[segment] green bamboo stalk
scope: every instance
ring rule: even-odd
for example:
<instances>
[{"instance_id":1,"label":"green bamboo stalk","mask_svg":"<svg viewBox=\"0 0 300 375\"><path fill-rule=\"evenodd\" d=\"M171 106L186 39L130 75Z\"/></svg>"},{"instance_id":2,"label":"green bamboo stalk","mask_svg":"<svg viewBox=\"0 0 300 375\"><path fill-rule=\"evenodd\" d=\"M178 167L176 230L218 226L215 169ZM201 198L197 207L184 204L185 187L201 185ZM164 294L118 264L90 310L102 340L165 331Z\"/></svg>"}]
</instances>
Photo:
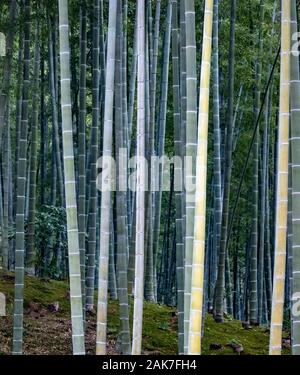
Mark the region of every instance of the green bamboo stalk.
<instances>
[{"instance_id":1,"label":"green bamboo stalk","mask_svg":"<svg viewBox=\"0 0 300 375\"><path fill-rule=\"evenodd\" d=\"M120 333L122 354L130 354L131 350L129 316L128 291L127 293L127 251L128 237L127 214L127 170L124 163L127 157L127 153L125 147L125 133L124 114L122 110L123 104L123 74L122 70L123 64L122 60L123 54L123 42L124 34L122 28L123 21L122 8L122 1L120 0L118 4L117 26L116 33L116 62L115 85L115 139L116 159L124 162L117 163L116 174L118 177L116 197L117 251L117 267L116 271L117 281L117 290L119 302L120 320Z\"/></svg>"},{"instance_id":2,"label":"green bamboo stalk","mask_svg":"<svg viewBox=\"0 0 300 375\"><path fill-rule=\"evenodd\" d=\"M292 174L292 229L292 301L292 308L291 312L292 320L292 355L300 355L300 320L295 306L299 300L297 293L299 294L300 290L300 251L299 253L300 233L299 210L298 197L300 190L300 157L299 153L300 137L299 129L300 109L300 84L299 61L299 56L295 53L291 53L291 76L290 80L291 104L291 136L290 140L291 144ZM291 0L291 37L298 31L296 0Z\"/></svg>"},{"instance_id":3,"label":"green bamboo stalk","mask_svg":"<svg viewBox=\"0 0 300 375\"><path fill-rule=\"evenodd\" d=\"M122 114L124 126L124 147L127 148L127 157L130 158L129 147L129 137L128 114L128 94L127 96L128 88L127 76L128 74L127 70L128 50L128 25L129 21L128 16L128 1L124 0L123 10L124 14L123 18L123 22L125 26L123 32L123 36L122 40L123 42L122 49L123 47L122 60ZM126 240L126 248L127 260L129 257L129 237L131 233L131 226L132 222L131 213L131 192L127 189L126 196L126 209L127 213L126 218L127 233ZM127 165L125 166L127 176L128 178L129 173Z\"/></svg>"},{"instance_id":4,"label":"green bamboo stalk","mask_svg":"<svg viewBox=\"0 0 300 375\"><path fill-rule=\"evenodd\" d=\"M45 53L45 49L43 45L41 47L41 89L40 112L41 113L40 120L40 134L41 139L40 154L40 204L41 206L45 205L46 201L46 193L45 193L47 174L47 167L48 145L48 129L46 116L45 111L45 83L46 79L45 74L45 59L44 55Z\"/></svg>"},{"instance_id":5,"label":"green bamboo stalk","mask_svg":"<svg viewBox=\"0 0 300 375\"><path fill-rule=\"evenodd\" d=\"M128 291L129 295L132 295L134 291L134 284L135 264L135 243L136 223L136 215L134 215L136 204L135 196L133 194L132 203L132 215L131 213L132 218L132 222L131 226L132 226L130 241L129 248L129 253L128 268L127 273L128 271Z\"/></svg>"},{"instance_id":6,"label":"green bamboo stalk","mask_svg":"<svg viewBox=\"0 0 300 375\"><path fill-rule=\"evenodd\" d=\"M103 113L104 109L105 91L105 73L106 69L105 65L106 53L105 49L104 30L105 29L104 18L103 11L104 13L103 6L103 0L100 0L100 26L99 30L100 46L100 103L102 111Z\"/></svg>"},{"instance_id":7,"label":"green bamboo stalk","mask_svg":"<svg viewBox=\"0 0 300 375\"><path fill-rule=\"evenodd\" d=\"M87 59L86 55L87 47L87 25L86 4L85 0L82 0L80 8L80 69L79 92L79 117L78 140L78 221L79 243L81 274L81 285L83 300L83 305L85 308L85 256L86 248L85 250L86 232L86 212L85 208L86 200L86 167L85 169L86 161L86 92L87 94L86 85L86 81Z\"/></svg>"},{"instance_id":8,"label":"green bamboo stalk","mask_svg":"<svg viewBox=\"0 0 300 375\"><path fill-rule=\"evenodd\" d=\"M232 157L233 135L233 120L234 112L233 108L234 94L234 71L235 63L234 59L235 55L235 29L236 7L236 0L231 0L231 15L230 38L229 63L228 99L227 120L226 151L225 158L224 177L223 200L222 219L221 234L218 267L218 273L215 290L214 307L214 319L218 322L223 322L225 282L225 267L226 255L227 233L228 227L229 205L231 173Z\"/></svg>"},{"instance_id":9,"label":"green bamboo stalk","mask_svg":"<svg viewBox=\"0 0 300 375\"><path fill-rule=\"evenodd\" d=\"M88 242L87 263L86 286L86 309L91 312L94 308L95 271L96 236L97 201L98 194L96 185L97 173L96 162L97 164L99 141L99 85L100 79L99 56L99 0L94 0L93 11L93 30L92 53L92 62L93 66L92 71L92 77L93 81L92 86L92 117L91 140L90 176L89 184L90 186L88 228Z\"/></svg>"},{"instance_id":10,"label":"green bamboo stalk","mask_svg":"<svg viewBox=\"0 0 300 375\"><path fill-rule=\"evenodd\" d=\"M179 51L180 57L180 107L181 137L181 154L182 160L185 155L186 137L186 105L187 101L186 94L187 94L186 87L186 52L185 54L186 37L185 16L184 1L180 1L180 53ZM182 228L183 248L183 255L184 267L185 265L185 246L186 218L186 206L185 189L182 188L181 195ZM183 356L184 352L185 327L184 328L184 337L182 340L183 342L179 348L179 354ZM184 167L182 169L182 181L185 181L185 174ZM185 274L184 276L184 284L185 282ZM185 313L183 309L183 316Z\"/></svg>"},{"instance_id":11,"label":"green bamboo stalk","mask_svg":"<svg viewBox=\"0 0 300 375\"><path fill-rule=\"evenodd\" d=\"M128 135L129 143L128 147L129 147L128 153L130 156L131 145L133 117L134 110L135 96L136 89L137 63L137 7L136 9L135 22L134 31L134 35L133 48L131 65L130 74L129 90L128 105Z\"/></svg>"},{"instance_id":12,"label":"green bamboo stalk","mask_svg":"<svg viewBox=\"0 0 300 375\"><path fill-rule=\"evenodd\" d=\"M9 92L11 83L11 78L13 51L13 46L15 34L15 23L17 12L16 0L12 0L10 3L9 12L9 26L7 32L6 43L5 60L3 70L3 81L1 86L0 101L0 145L2 145L3 134L4 130L4 118L6 113L8 101Z\"/></svg>"},{"instance_id":13,"label":"green bamboo stalk","mask_svg":"<svg viewBox=\"0 0 300 375\"><path fill-rule=\"evenodd\" d=\"M265 269L266 289L267 295L268 317L270 321L271 306L272 304L272 267L271 260L270 229L270 211L269 194L269 190L267 187L266 192L266 207L265 230L266 245L265 252ZM269 185L269 172L267 169L267 174L266 181L268 187ZM269 148L269 141L268 143L268 150ZM268 161L269 163L269 159L268 157Z\"/></svg>"},{"instance_id":14,"label":"green bamboo stalk","mask_svg":"<svg viewBox=\"0 0 300 375\"><path fill-rule=\"evenodd\" d=\"M259 191L259 129L256 130L255 139L253 147L253 162L254 166L253 179L253 226L251 250L250 279L250 323L255 325L259 323L259 301L261 297L261 302L262 304L263 282L263 278L262 276L258 279L259 274L263 272L263 259L264 247L259 246L258 233L259 226L258 223L258 213ZM262 0L260 2L260 24L259 35L258 56L255 62L255 72L254 117L254 124L256 124L258 118L260 106L262 67L263 38L262 33L264 14L264 4ZM258 270L258 261L260 269Z\"/></svg>"},{"instance_id":15,"label":"green bamboo stalk","mask_svg":"<svg viewBox=\"0 0 300 375\"><path fill-rule=\"evenodd\" d=\"M171 32L172 10L172 5L169 0L168 4L166 20L166 24L164 40L163 61L161 79L161 95L160 99L159 120L158 119L159 126L157 155L161 158L164 154L165 142L166 122L167 108L168 90L169 68L170 48ZM159 168L159 190L155 196L154 230L153 237L153 248L154 268L156 267L156 263L159 246L160 223L161 217L162 186L163 182L163 177L162 168ZM156 291L156 281L154 288Z\"/></svg>"},{"instance_id":16,"label":"green bamboo stalk","mask_svg":"<svg viewBox=\"0 0 300 375\"><path fill-rule=\"evenodd\" d=\"M231 270L230 267L230 255L228 249L226 250L225 271L225 282L226 302L226 312L227 314L232 316L233 312L233 308L232 289Z\"/></svg>"},{"instance_id":17,"label":"green bamboo stalk","mask_svg":"<svg viewBox=\"0 0 300 375\"><path fill-rule=\"evenodd\" d=\"M24 5L24 63L23 82L22 105L22 109L20 133L19 143L17 183L16 223L15 252L15 283L14 306L13 337L13 349L12 353L18 355L22 354L23 338L23 313L24 291L24 267L25 245L24 220L25 208L25 199L27 168L27 141L28 119L28 104L30 79L30 35L31 7L30 0L25 0Z\"/></svg>"},{"instance_id":18,"label":"green bamboo stalk","mask_svg":"<svg viewBox=\"0 0 300 375\"><path fill-rule=\"evenodd\" d=\"M151 0L147 0L146 17L147 21L146 36L146 105L145 109L146 113L146 130L145 137L150 140L146 145L146 158L149 165L151 161L151 158L155 152L155 128L151 118L151 104L152 100L151 95L152 95L151 78L152 61L151 56L153 56L152 29L152 17ZM154 276L155 274L153 264L154 261L153 256L153 204L154 194L151 189L148 189L145 198L146 203L145 224L146 231L145 234L145 282L144 284L145 288L144 292L146 301L155 301L154 284ZM147 183L149 187L151 186L151 182L154 177L154 171L148 170Z\"/></svg>"},{"instance_id":19,"label":"green bamboo stalk","mask_svg":"<svg viewBox=\"0 0 300 375\"><path fill-rule=\"evenodd\" d=\"M259 249L258 276L258 322L261 323L263 316L263 297L265 288L264 287L264 272L265 264L264 266L265 254L265 219L266 203L266 199L267 179L266 181L267 173L267 168L268 139L269 114L268 112L269 108L270 94L269 90L265 106L265 113L263 139L262 172L260 198L260 226ZM260 5L261 7L260 13L261 22L261 30L264 15L264 5L262 1ZM260 32L260 60L262 57L262 43L263 45L262 36L262 29ZM260 75L260 81L261 79L261 73ZM262 63L261 60L260 67Z\"/></svg>"},{"instance_id":20,"label":"green bamboo stalk","mask_svg":"<svg viewBox=\"0 0 300 375\"><path fill-rule=\"evenodd\" d=\"M172 0L172 56L173 88L173 106L174 110L173 113L174 135L174 148L175 156L180 157L182 144L181 140L180 107L180 82L179 59L179 37L178 14L178 4L177 0ZM183 353L184 337L184 328L183 324L184 310L184 260L182 226L182 196L181 191L175 191L176 207L176 267L177 289L178 328L178 352ZM176 164L174 172L176 176L178 172L182 177L182 165L180 169Z\"/></svg>"},{"instance_id":21,"label":"green bamboo stalk","mask_svg":"<svg viewBox=\"0 0 300 375\"><path fill-rule=\"evenodd\" d=\"M51 97L52 119L53 147L55 152L53 156L53 160L56 165L56 170L58 182L59 192L59 198L63 206L64 202L63 172L62 163L60 153L60 139L59 118L57 106L58 106L58 94L56 81L57 79L57 71L55 53L55 40L53 37L52 29L51 27L52 23L50 17L48 18L49 38L49 67L50 85ZM54 204L55 206L55 199Z\"/></svg>"},{"instance_id":22,"label":"green bamboo stalk","mask_svg":"<svg viewBox=\"0 0 300 375\"><path fill-rule=\"evenodd\" d=\"M116 300L117 300L117 291L116 278L115 261L114 242L115 244L114 237L114 230L113 215L111 212L110 225L110 235L109 256L109 264L108 285L108 289L111 299Z\"/></svg>"},{"instance_id":23,"label":"green bamboo stalk","mask_svg":"<svg viewBox=\"0 0 300 375\"><path fill-rule=\"evenodd\" d=\"M150 70L150 128L155 129L156 100L157 76L157 67L158 57L159 39L160 27L161 5L161 0L156 1L155 16L155 20L153 36L151 35L149 36L150 42L153 37L153 41L152 56L150 52L150 63L151 61ZM154 237L154 241L156 240Z\"/></svg>"},{"instance_id":24,"label":"green bamboo stalk","mask_svg":"<svg viewBox=\"0 0 300 375\"><path fill-rule=\"evenodd\" d=\"M219 0L215 0L214 3L213 36L213 55L212 59L213 93L213 113L214 135L214 225L213 234L214 232L213 241L213 257L214 261L212 267L213 267L212 286L210 287L214 288L217 275L217 261L219 252L221 232L222 214L222 188L221 165L221 143L220 120L220 104L219 81Z\"/></svg>"},{"instance_id":25,"label":"green bamboo stalk","mask_svg":"<svg viewBox=\"0 0 300 375\"><path fill-rule=\"evenodd\" d=\"M57 161L56 154L57 156L56 149L55 132L53 124L52 125L52 147L51 166L51 189L50 204L54 206L56 206L57 202L56 203L57 197L57 166L56 159Z\"/></svg>"},{"instance_id":26,"label":"green bamboo stalk","mask_svg":"<svg viewBox=\"0 0 300 375\"><path fill-rule=\"evenodd\" d=\"M36 184L37 174L37 151L38 139L37 129L39 117L38 109L38 105L40 94L39 90L40 86L40 79L39 75L40 63L40 47L39 43L40 33L40 27L39 22L37 22L35 34L35 42L34 65L34 70L33 74L34 78L33 85L33 91L34 95L32 108L31 129L31 144L30 167L30 174L29 205L28 228L28 241L26 257L26 271L31 275L35 275L35 227L36 205L37 198L36 193L37 188Z\"/></svg>"},{"instance_id":27,"label":"green bamboo stalk","mask_svg":"<svg viewBox=\"0 0 300 375\"><path fill-rule=\"evenodd\" d=\"M150 121L150 71L151 65L150 54L151 50L149 38L151 40L152 19L151 0L146 0L146 13L145 36L145 105L145 138L150 140L149 144L145 144L145 156L149 163L149 158L151 146L151 130L149 125ZM152 207L151 198L152 200L151 191L147 191L145 194L145 222L144 251L144 268L145 272L144 283L144 294L145 298L148 298L146 291L147 288L151 290L152 294L150 292L150 300L154 301L153 284L153 273L149 273L147 269L149 267L153 271L153 257L149 256L148 250L149 240L149 230L152 224L150 218ZM150 170L150 175L148 172L147 185L149 183L151 172ZM154 251L151 247L150 252ZM148 263L150 259L151 264Z\"/></svg>"},{"instance_id":28,"label":"green bamboo stalk","mask_svg":"<svg viewBox=\"0 0 300 375\"><path fill-rule=\"evenodd\" d=\"M2 261L1 266L6 272L9 268L9 241L8 237L9 215L9 171L10 166L9 159L10 135L10 128L7 114L5 117L5 122L3 132L3 152L2 156L3 168L3 189L1 185L0 187L1 191L0 195L1 205L3 200L3 206L1 214L3 217L1 224L2 234L1 232L0 255Z\"/></svg>"},{"instance_id":29,"label":"green bamboo stalk","mask_svg":"<svg viewBox=\"0 0 300 375\"><path fill-rule=\"evenodd\" d=\"M4 194L2 184L2 172L0 175L1 178L0 179L1 180L0 183L0 226L2 229L4 225L3 212L3 196ZM0 252L1 264L2 262L2 244L0 248ZM2 237L1 240L2 242Z\"/></svg>"},{"instance_id":30,"label":"green bamboo stalk","mask_svg":"<svg viewBox=\"0 0 300 375\"><path fill-rule=\"evenodd\" d=\"M9 14L9 29L7 34L6 47L6 53L3 71L3 79L0 97L0 146L3 138L3 212L2 235L1 247L0 252L2 256L2 266L4 270L8 270L9 262L9 245L8 236L9 214L9 185L10 161L8 153L10 148L10 129L8 108L9 102L9 95L11 84L11 70L13 55L13 46L15 35L15 21L17 13L15 0L13 0L10 5ZM2 124L5 129L2 129Z\"/></svg>"},{"instance_id":31,"label":"green bamboo stalk","mask_svg":"<svg viewBox=\"0 0 300 375\"><path fill-rule=\"evenodd\" d=\"M267 140L267 151L266 158L267 156L266 165L267 165L266 172L266 203L265 212L266 210L265 219L265 257L264 261L265 275L265 285L267 300L267 320L269 321L271 316L272 296L272 265L271 258L270 217L269 181L270 180L269 173L269 160L270 138L271 134L268 133ZM264 116L265 126L269 127L272 111L272 101L273 85L271 85L267 95L265 107ZM275 29L274 25L275 23L277 12L277 1L274 2L272 21L272 26L271 39L273 39L275 34ZM272 67L273 66L269 65L269 75L270 75ZM273 49L271 45L270 51L271 53Z\"/></svg>"},{"instance_id":32,"label":"green bamboo stalk","mask_svg":"<svg viewBox=\"0 0 300 375\"><path fill-rule=\"evenodd\" d=\"M19 41L18 64L17 81L18 81L16 93L16 116L15 139L15 172L14 185L17 186L17 180L18 172L17 172L19 156L19 144L21 128L22 101L23 87L23 68L24 62L23 58L24 54L24 32L22 29L19 36ZM16 212L17 192L17 188L15 188L14 195L14 200L13 209L14 215ZM23 15L24 11L24 7L22 6L20 11L20 15Z\"/></svg>"},{"instance_id":33,"label":"green bamboo stalk","mask_svg":"<svg viewBox=\"0 0 300 375\"><path fill-rule=\"evenodd\" d=\"M11 228L13 224L13 191L13 176L12 178L13 170L13 165L12 148L11 129L9 129L8 136L8 169L9 174L8 177L8 224ZM11 267L14 261L14 254L13 250L14 244L12 240L9 241L8 258L8 269L11 269ZM9 110L7 115L9 119L9 112L10 114Z\"/></svg>"}]
</instances>

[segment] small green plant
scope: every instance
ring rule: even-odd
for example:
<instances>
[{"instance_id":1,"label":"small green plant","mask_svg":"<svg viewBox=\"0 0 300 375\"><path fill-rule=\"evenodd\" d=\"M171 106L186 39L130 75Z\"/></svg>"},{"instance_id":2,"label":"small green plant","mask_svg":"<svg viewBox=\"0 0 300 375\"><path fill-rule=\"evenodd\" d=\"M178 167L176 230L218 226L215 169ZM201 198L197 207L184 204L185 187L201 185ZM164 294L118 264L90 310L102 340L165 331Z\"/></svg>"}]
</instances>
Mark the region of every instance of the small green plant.
<instances>
[{"instance_id":1,"label":"small green plant","mask_svg":"<svg viewBox=\"0 0 300 375\"><path fill-rule=\"evenodd\" d=\"M159 329L162 330L167 331L169 327L169 326L168 322L161 322L159 326Z\"/></svg>"}]
</instances>

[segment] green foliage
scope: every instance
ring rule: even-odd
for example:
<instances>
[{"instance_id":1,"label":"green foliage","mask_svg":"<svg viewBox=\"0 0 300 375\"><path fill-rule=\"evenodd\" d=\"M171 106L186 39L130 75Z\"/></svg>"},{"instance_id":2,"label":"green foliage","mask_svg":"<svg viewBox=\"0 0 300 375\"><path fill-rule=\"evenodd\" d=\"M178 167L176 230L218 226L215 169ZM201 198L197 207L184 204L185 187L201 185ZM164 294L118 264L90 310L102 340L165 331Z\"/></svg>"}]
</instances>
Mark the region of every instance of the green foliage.
<instances>
[{"instance_id":1,"label":"green foliage","mask_svg":"<svg viewBox=\"0 0 300 375\"><path fill-rule=\"evenodd\" d=\"M161 322L159 327L160 329L165 331L168 330L169 326L169 323L167 322Z\"/></svg>"},{"instance_id":2,"label":"green foliage","mask_svg":"<svg viewBox=\"0 0 300 375\"><path fill-rule=\"evenodd\" d=\"M62 276L63 272L60 262L60 255L67 252L66 223L66 216L65 209L61 207L43 206L39 212L37 212L35 222L36 233L35 238L35 247L37 251L35 264L39 272L37 272L43 276L48 276L54 278L59 278Z\"/></svg>"}]
</instances>

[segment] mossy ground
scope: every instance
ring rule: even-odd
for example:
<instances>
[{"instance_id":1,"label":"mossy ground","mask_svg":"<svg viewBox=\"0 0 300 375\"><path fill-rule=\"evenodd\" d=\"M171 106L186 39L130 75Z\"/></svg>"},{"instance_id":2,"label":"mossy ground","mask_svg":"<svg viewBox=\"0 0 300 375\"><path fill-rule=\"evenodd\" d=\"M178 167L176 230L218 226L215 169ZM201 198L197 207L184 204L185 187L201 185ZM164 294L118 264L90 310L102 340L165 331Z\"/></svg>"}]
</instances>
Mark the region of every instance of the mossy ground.
<instances>
[{"instance_id":1,"label":"mossy ground","mask_svg":"<svg viewBox=\"0 0 300 375\"><path fill-rule=\"evenodd\" d=\"M68 285L65 281L43 280L32 277L25 277L25 299L24 306L26 311L30 302L36 302L45 308L53 302L59 302L59 311L55 313L46 312L45 316L34 318L25 313L24 322L24 354L71 354L71 329L69 313L69 303ZM269 331L265 328L253 327L247 330L242 327L241 322L229 320L222 324L215 323L211 315L207 315L205 323L205 331L203 341L203 355L230 355L235 354L232 348L226 345L232 342L241 344L244 349L242 354L251 355L261 355L268 354ZM153 303L145 302L143 322L143 354L177 354L177 318L174 308L168 307ZM0 318L0 354L9 354L11 350L13 300L14 286L14 274L0 274L0 292L6 293L8 317ZM108 317L108 354L118 354L118 341L119 321L118 302L110 300L109 304ZM96 324L95 314L91 314L87 316L86 337L86 348L88 354L95 354ZM211 350L210 345L216 343L223 345L220 350ZM131 317L133 308L131 299Z\"/></svg>"},{"instance_id":2,"label":"mossy ground","mask_svg":"<svg viewBox=\"0 0 300 375\"><path fill-rule=\"evenodd\" d=\"M241 344L244 350L241 354L244 355L268 355L269 335L269 329L266 327L251 327L248 329L244 329L240 321L234 320L226 319L224 323L216 323L213 319L212 315L207 315L205 323L205 329L203 341L203 354L208 355L233 355L233 349L228 345L231 343L236 343ZM222 344L222 350L211 350L209 346L214 343ZM284 350L282 354L289 354L288 350ZM287 335L286 331L283 335Z\"/></svg>"},{"instance_id":3,"label":"mossy ground","mask_svg":"<svg viewBox=\"0 0 300 375\"><path fill-rule=\"evenodd\" d=\"M25 314L24 321L24 353L29 354L71 354L71 346L70 305L67 281L44 280L33 277L25 277L24 306ZM145 301L143 331L143 350L145 354L176 354L177 344L177 325L174 308L159 305ZM14 287L14 274L0 274L0 291L6 295L8 316L0 319L0 354L9 354L11 350L12 322ZM119 316L119 310L118 301L110 300L108 314L108 354L117 354L118 348ZM32 318L26 312L30 302L39 303L45 310L48 305L54 302L59 302L59 311L55 313L47 313L44 317ZM89 314L87 317L86 346L88 354L94 354L96 335L96 319L95 314ZM131 299L131 314L133 309L133 303Z\"/></svg>"}]
</instances>

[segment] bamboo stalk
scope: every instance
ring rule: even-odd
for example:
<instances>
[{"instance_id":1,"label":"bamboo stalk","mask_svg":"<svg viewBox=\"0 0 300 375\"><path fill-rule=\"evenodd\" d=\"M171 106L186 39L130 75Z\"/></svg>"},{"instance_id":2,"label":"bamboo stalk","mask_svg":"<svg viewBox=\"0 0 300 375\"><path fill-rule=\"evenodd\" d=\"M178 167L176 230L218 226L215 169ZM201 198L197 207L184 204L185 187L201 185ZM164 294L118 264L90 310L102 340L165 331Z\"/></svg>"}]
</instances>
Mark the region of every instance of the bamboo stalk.
<instances>
[{"instance_id":1,"label":"bamboo stalk","mask_svg":"<svg viewBox=\"0 0 300 375\"><path fill-rule=\"evenodd\" d=\"M300 237L300 225L299 218L300 212L298 203L300 188L300 182L299 178L300 174L300 159L299 155L300 145L300 134L299 130L300 110L300 84L299 61L298 51L292 51L297 53L291 53L291 75L290 79L291 111L291 136L290 140L291 144L291 155L292 173L291 177L292 183L292 195L291 199L292 217L292 283L291 287L292 291L291 305L292 327L292 355L300 355L300 330L299 317L295 308L294 304L299 303L299 298L296 294L300 292L300 253L299 249ZM296 0L291 0L291 7L292 20L291 25L291 36L295 35L298 29L296 2Z\"/></svg>"},{"instance_id":2,"label":"bamboo stalk","mask_svg":"<svg viewBox=\"0 0 300 375\"><path fill-rule=\"evenodd\" d=\"M100 244L99 269L98 290L97 328L96 351L97 355L106 354L107 308L108 277L110 236L111 192L110 189L112 181L110 172L109 181L105 180L105 174L103 174L101 183L103 187L107 185L108 188L102 190L101 199L101 208L100 235L101 239ZM103 156L108 157L112 157L112 128L113 110L114 92L115 70L116 33L117 10L118 0L111 0L109 3L109 21L107 41L108 49L107 49L105 97L104 120L103 145Z\"/></svg>"},{"instance_id":3,"label":"bamboo stalk","mask_svg":"<svg viewBox=\"0 0 300 375\"><path fill-rule=\"evenodd\" d=\"M17 192L16 215L16 227L15 250L15 284L14 307L13 338L13 354L22 355L23 337L23 314L24 292L24 267L25 245L24 217L25 213L25 202L27 167L27 155L28 109L28 104L30 80L30 35L31 7L30 0L25 0L24 7L25 22L24 31L24 66L23 79L22 108L20 134L18 141L19 145L17 168Z\"/></svg>"},{"instance_id":4,"label":"bamboo stalk","mask_svg":"<svg viewBox=\"0 0 300 375\"><path fill-rule=\"evenodd\" d=\"M288 165L289 143L289 113L290 97L289 93L290 67L290 35L291 13L291 2L282 0L281 31L281 61L280 84L279 130L278 137L277 171L276 180L276 209L275 232L275 248L274 265L273 288L272 308L270 334L270 340L269 355L281 355L284 294L285 277L286 255L287 214L288 184Z\"/></svg>"},{"instance_id":5,"label":"bamboo stalk","mask_svg":"<svg viewBox=\"0 0 300 375\"><path fill-rule=\"evenodd\" d=\"M193 253L194 216L195 206L194 201L195 191L194 187L196 171L195 167L197 147L197 87L196 64L195 15L195 7L194 0L184 0L185 22L185 32L186 42L185 46L186 58L186 139L185 152L190 161L189 169L185 168L186 205L185 209L186 213L185 238L185 291L184 314L184 331L185 337L184 341L185 353L187 353L188 349L189 321L190 317L190 307L191 285Z\"/></svg>"},{"instance_id":6,"label":"bamboo stalk","mask_svg":"<svg viewBox=\"0 0 300 375\"><path fill-rule=\"evenodd\" d=\"M145 155L145 0L140 0L137 5L138 9L138 48L137 98L137 156L139 159L137 166L137 178L136 201L136 223L135 260L134 305L133 327L132 354L137 355L141 354L142 344L142 331L143 313L144 291L144 248L145 226L145 195L146 175L144 159Z\"/></svg>"},{"instance_id":7,"label":"bamboo stalk","mask_svg":"<svg viewBox=\"0 0 300 375\"><path fill-rule=\"evenodd\" d=\"M205 0L205 6L204 21L203 40L199 103L198 126L198 140L197 153L196 176L195 211L193 251L192 276L191 293L190 322L189 328L188 355L201 354L201 337L202 321L204 273L205 243L206 204L207 157L208 126L209 112L209 94L211 65L212 43L213 9L213 0Z\"/></svg>"},{"instance_id":8,"label":"bamboo stalk","mask_svg":"<svg viewBox=\"0 0 300 375\"><path fill-rule=\"evenodd\" d=\"M61 98L63 144L64 176L66 209L67 215L68 250L70 288L71 314L72 330L73 354L80 355L85 354L85 350L83 320L83 314L81 284L80 261L79 244L76 195L74 159L73 142L72 117L71 111L70 68L69 26L68 9L68 0L59 0L59 29L60 51L60 66Z\"/></svg>"}]
</instances>

